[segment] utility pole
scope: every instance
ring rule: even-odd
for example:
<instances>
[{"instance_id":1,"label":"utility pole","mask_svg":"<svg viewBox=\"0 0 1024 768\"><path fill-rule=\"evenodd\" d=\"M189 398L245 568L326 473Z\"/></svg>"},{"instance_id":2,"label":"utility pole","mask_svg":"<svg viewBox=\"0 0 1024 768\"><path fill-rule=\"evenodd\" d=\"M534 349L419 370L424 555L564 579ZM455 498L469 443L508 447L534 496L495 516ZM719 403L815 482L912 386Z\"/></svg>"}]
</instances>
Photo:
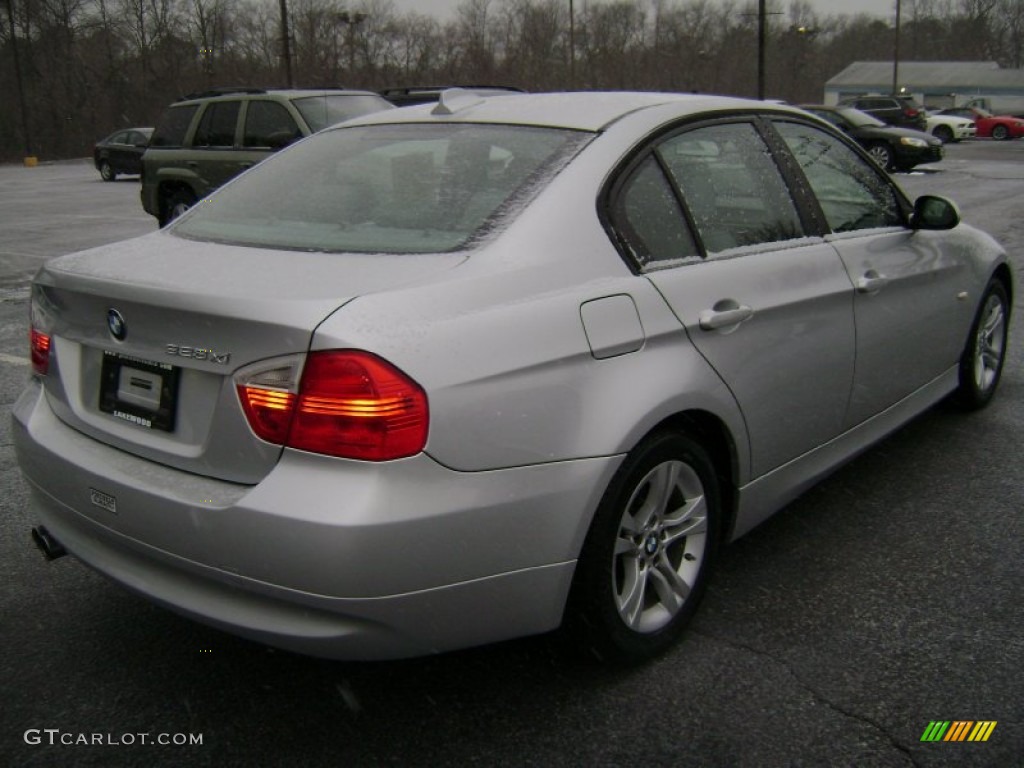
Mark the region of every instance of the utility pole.
<instances>
[{"instance_id":1,"label":"utility pole","mask_svg":"<svg viewBox=\"0 0 1024 768\"><path fill-rule=\"evenodd\" d=\"M288 88L294 87L291 57L290 32L286 0L280 0L281 29L282 39L282 55L284 62L286 78L286 83Z\"/></svg>"},{"instance_id":2,"label":"utility pole","mask_svg":"<svg viewBox=\"0 0 1024 768\"><path fill-rule=\"evenodd\" d=\"M896 0L896 9L894 37L893 72L892 93L894 95L899 94L899 80L898 76L900 52L901 1Z\"/></svg>"},{"instance_id":3,"label":"utility pole","mask_svg":"<svg viewBox=\"0 0 1024 768\"><path fill-rule=\"evenodd\" d=\"M757 98L764 101L765 95L765 62L766 32L766 0L758 0L758 30L757 37L758 47L757 70Z\"/></svg>"}]
</instances>

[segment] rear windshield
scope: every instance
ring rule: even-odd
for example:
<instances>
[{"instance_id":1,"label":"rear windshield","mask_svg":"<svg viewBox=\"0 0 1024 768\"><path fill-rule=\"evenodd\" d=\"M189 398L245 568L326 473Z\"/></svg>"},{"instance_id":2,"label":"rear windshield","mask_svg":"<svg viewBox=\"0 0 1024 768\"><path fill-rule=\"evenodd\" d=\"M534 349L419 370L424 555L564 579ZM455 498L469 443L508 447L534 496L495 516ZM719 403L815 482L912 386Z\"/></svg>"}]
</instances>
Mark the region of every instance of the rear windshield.
<instances>
[{"instance_id":1,"label":"rear windshield","mask_svg":"<svg viewBox=\"0 0 1024 768\"><path fill-rule=\"evenodd\" d=\"M884 127L887 125L882 121L869 114L856 109L850 109L846 108L837 110L852 124L858 127Z\"/></svg>"},{"instance_id":2,"label":"rear windshield","mask_svg":"<svg viewBox=\"0 0 1024 768\"><path fill-rule=\"evenodd\" d=\"M467 247L508 221L591 138L592 134L557 129L499 125L418 123L341 128L318 134L265 161L196 207L173 228L176 235L243 245L304 250L373 253L421 253L442 252Z\"/></svg>"},{"instance_id":3,"label":"rear windshield","mask_svg":"<svg viewBox=\"0 0 1024 768\"><path fill-rule=\"evenodd\" d=\"M383 98L374 94L356 94L354 95L330 95L310 96L293 99L292 102L302 115L313 133L327 127L360 116L385 109L393 108L393 105Z\"/></svg>"}]
</instances>

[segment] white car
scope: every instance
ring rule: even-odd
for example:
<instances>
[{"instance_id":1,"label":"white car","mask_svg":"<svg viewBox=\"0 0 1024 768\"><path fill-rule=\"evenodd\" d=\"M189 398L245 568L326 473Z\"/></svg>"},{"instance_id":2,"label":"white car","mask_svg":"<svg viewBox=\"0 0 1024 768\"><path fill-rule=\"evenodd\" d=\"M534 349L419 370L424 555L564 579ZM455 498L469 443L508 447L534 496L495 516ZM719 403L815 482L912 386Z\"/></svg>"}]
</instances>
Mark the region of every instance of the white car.
<instances>
[{"instance_id":1,"label":"white car","mask_svg":"<svg viewBox=\"0 0 1024 768\"><path fill-rule=\"evenodd\" d=\"M973 120L967 118L950 115L928 113L926 117L926 131L938 138L944 143L956 142L968 138L974 138L976 134L976 126Z\"/></svg>"}]
</instances>

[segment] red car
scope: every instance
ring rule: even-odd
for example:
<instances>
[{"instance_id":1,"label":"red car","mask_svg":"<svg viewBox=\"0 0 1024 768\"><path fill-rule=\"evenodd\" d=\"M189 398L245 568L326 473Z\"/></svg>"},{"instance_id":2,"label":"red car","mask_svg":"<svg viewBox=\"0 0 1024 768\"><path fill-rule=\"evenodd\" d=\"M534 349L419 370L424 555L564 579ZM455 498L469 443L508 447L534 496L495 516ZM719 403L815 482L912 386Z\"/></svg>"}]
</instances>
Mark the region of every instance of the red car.
<instances>
[{"instance_id":1,"label":"red car","mask_svg":"<svg viewBox=\"0 0 1024 768\"><path fill-rule=\"evenodd\" d=\"M1009 115L994 115L986 110L978 107L960 107L940 110L938 114L961 116L974 120L977 128L976 137L989 137L999 140L1024 137L1024 119Z\"/></svg>"}]
</instances>

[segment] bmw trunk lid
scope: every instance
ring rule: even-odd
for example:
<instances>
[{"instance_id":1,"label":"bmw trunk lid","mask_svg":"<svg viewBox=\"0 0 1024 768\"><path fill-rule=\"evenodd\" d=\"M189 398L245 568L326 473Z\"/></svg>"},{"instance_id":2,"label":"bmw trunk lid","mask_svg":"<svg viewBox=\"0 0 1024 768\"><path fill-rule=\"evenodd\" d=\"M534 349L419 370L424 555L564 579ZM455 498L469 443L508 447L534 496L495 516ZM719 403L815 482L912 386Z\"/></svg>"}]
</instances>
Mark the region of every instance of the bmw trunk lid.
<instances>
[{"instance_id":1,"label":"bmw trunk lid","mask_svg":"<svg viewBox=\"0 0 1024 768\"><path fill-rule=\"evenodd\" d=\"M282 447L262 441L251 431L235 390L233 373L255 361L307 352L314 331L323 320L354 298L418 281L458 265L465 255L362 255L272 250L194 242L164 232L51 260L37 274L33 288L33 327L50 336L50 366L43 382L48 402L59 418L73 428L115 447L179 469L234 482L256 483L274 466Z\"/></svg>"}]
</instances>

